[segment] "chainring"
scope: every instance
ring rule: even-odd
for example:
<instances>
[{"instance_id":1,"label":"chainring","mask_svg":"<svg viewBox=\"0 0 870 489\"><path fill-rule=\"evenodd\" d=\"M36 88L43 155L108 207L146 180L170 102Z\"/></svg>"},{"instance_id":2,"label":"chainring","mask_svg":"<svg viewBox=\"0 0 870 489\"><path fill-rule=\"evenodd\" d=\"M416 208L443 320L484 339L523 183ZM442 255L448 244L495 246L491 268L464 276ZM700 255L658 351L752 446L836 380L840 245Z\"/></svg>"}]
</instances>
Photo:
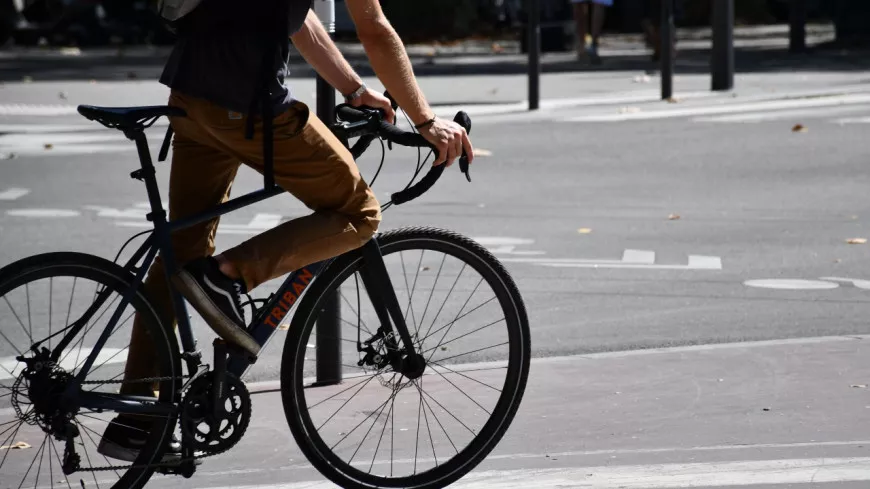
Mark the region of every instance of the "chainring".
<instances>
[{"instance_id":1,"label":"chainring","mask_svg":"<svg viewBox=\"0 0 870 489\"><path fill-rule=\"evenodd\" d=\"M181 404L180 428L184 437L192 442L194 451L200 451L212 454L229 450L241 440L250 422L252 412L250 395L243 382L229 372L225 374L225 392L221 402L223 406L215 415L212 395L214 372L210 372L194 380L187 390ZM217 426L217 433L213 437L212 426Z\"/></svg>"}]
</instances>

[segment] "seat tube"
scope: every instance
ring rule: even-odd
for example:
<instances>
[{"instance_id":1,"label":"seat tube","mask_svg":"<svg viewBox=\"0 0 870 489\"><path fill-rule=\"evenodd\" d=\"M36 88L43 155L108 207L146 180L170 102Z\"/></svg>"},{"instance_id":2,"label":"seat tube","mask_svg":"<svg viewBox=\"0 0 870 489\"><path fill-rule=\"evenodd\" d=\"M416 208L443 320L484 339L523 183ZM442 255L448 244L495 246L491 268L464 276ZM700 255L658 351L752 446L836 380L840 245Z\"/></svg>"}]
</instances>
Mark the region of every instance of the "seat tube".
<instances>
[{"instance_id":1,"label":"seat tube","mask_svg":"<svg viewBox=\"0 0 870 489\"><path fill-rule=\"evenodd\" d=\"M177 269L167 218L167 214L163 206L156 178L156 174L146 136L142 130L138 130L131 134L126 135L135 141L142 171L142 175L148 195L151 211L146 218L154 224L156 244L163 262L167 282ZM184 351L194 351L196 344L189 324L187 311L182 297L168 282L173 307L179 326L179 331Z\"/></svg>"}]
</instances>

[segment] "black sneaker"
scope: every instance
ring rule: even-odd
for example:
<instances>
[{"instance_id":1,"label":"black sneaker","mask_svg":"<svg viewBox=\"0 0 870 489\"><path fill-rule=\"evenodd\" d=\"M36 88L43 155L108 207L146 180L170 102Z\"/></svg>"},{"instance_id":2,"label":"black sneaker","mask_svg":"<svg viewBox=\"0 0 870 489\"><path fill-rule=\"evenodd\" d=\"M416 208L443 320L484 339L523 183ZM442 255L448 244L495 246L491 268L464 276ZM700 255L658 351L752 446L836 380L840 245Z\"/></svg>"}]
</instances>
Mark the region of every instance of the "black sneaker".
<instances>
[{"instance_id":1,"label":"black sneaker","mask_svg":"<svg viewBox=\"0 0 870 489\"><path fill-rule=\"evenodd\" d=\"M240 301L240 295L246 291L242 281L234 281L221 272L217 261L211 257L205 257L188 262L172 279L175 286L214 331L222 338L237 345L254 357L259 354L260 346L245 329L244 313Z\"/></svg>"},{"instance_id":2,"label":"black sneaker","mask_svg":"<svg viewBox=\"0 0 870 489\"><path fill-rule=\"evenodd\" d=\"M98 453L110 458L131 462L135 461L139 455L140 450L145 446L151 425L147 422L143 422L135 419L118 417L111 421L103 434L97 449ZM181 459L181 444L174 434L168 441L168 445L161 462L170 462Z\"/></svg>"}]
</instances>

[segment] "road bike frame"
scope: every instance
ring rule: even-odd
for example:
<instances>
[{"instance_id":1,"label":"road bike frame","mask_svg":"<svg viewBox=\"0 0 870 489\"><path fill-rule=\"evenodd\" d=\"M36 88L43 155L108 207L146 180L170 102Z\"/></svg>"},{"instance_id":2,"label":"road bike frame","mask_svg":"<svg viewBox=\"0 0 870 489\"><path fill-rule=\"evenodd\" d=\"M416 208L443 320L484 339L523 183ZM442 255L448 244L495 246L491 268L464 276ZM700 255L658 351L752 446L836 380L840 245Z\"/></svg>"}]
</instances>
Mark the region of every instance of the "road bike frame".
<instances>
[{"instance_id":1,"label":"road bike frame","mask_svg":"<svg viewBox=\"0 0 870 489\"><path fill-rule=\"evenodd\" d=\"M169 235L174 231L190 227L278 195L285 191L278 186L270 183L273 175L264 175L264 188L230 200L202 213L182 219L167 222L167 215L162 205L151 155L143 128L125 130L128 138L135 141L141 166L131 176L144 182L152 211L145 217L154 224L154 230L123 267L135 277L121 299L120 303L76 376L68 385L63 395L68 399L75 399L75 405L90 409L100 409L126 413L165 415L176 411L176 404L154 402L153 398L107 393L95 393L82 390L81 386L132 297L142 287L145 276L159 251L163 259L168 278L178 271ZM360 249L366 265L360 271L363 282L383 328L391 330L394 325L404 345L407 356L415 354L413 343L381 255L377 239L373 238ZM294 304L323 269L334 259L313 263L289 274L283 283L259 310L248 331L261 346L265 345ZM186 362L190 376L195 378L201 367L201 355L197 350L184 299L169 282L169 286L181 341L182 357ZM109 291L103 290L82 317L53 336L66 333L50 355L54 361L108 299ZM239 378L253 362L235 349L230 349L226 370Z\"/></svg>"}]
</instances>

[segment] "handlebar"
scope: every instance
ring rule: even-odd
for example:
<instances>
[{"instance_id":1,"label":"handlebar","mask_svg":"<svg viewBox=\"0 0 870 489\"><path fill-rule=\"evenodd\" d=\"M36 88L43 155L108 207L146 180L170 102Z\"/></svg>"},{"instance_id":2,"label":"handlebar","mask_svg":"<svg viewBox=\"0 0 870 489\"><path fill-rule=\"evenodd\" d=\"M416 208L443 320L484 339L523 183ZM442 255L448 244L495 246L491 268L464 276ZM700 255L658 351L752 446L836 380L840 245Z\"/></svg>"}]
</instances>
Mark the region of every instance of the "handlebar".
<instances>
[{"instance_id":1,"label":"handlebar","mask_svg":"<svg viewBox=\"0 0 870 489\"><path fill-rule=\"evenodd\" d=\"M343 104L336 107L336 114L339 119L345 122L334 125L333 130L346 145L349 139L357 137L361 138L350 149L354 158L358 158L368 147L372 141L378 137L399 145L411 147L430 148L437 154L437 149L418 133L405 131L383 119L385 115L382 110L367 108L359 109ZM433 166L429 171L419 182L404 190L392 194L391 199L394 205L401 205L417 198L432 188L444 172L447 164L442 164L437 166ZM471 120L465 112L459 111L453 120L462 126L470 133L471 129ZM470 183L468 156L463 152L460 161L460 168Z\"/></svg>"}]
</instances>

